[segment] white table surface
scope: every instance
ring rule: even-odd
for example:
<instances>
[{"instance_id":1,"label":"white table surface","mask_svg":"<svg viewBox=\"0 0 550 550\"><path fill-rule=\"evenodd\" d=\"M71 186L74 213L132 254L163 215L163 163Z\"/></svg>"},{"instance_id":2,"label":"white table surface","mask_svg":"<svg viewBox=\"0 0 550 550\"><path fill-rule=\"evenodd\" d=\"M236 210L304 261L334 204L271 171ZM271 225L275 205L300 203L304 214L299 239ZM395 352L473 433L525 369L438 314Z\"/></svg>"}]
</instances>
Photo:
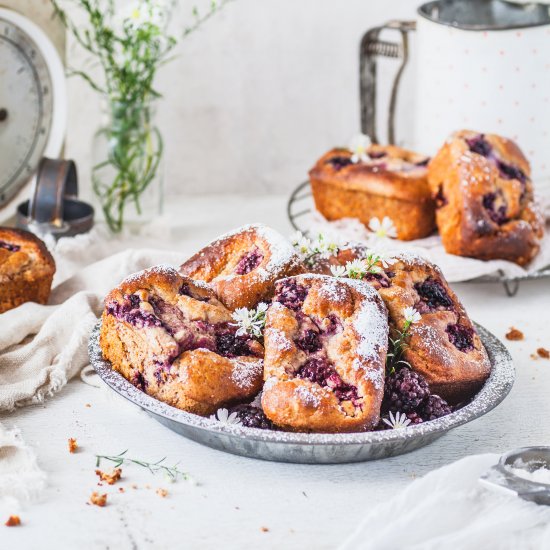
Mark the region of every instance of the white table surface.
<instances>
[{"instance_id":1,"label":"white table surface","mask_svg":"<svg viewBox=\"0 0 550 550\"><path fill-rule=\"evenodd\" d=\"M9 427L18 427L37 454L40 466L48 475L48 486L41 500L21 510L22 527L9 529L0 526L0 549L142 549L336 548L353 530L367 510L395 494L415 478L439 467L473 453L498 452L523 445L550 444L550 361L529 357L540 345L550 349L550 282L546 281L523 283L516 298L507 298L501 285L454 285L472 318L501 338L512 324L526 333L524 342L505 342L514 357L518 377L510 396L490 414L454 431L429 446L404 456L360 464L315 466L272 463L238 457L201 446L174 433L106 389L95 389L76 379L43 404L0 415L0 421ZM189 249L240 223L262 221L288 234L291 230L285 216L285 197L208 197L183 200L170 206L175 237L159 246L177 249ZM196 487L184 481L172 484L135 466L123 467L123 478L117 485L97 487L94 454L114 454L127 449L129 456L154 461L166 456L168 463L180 462L180 466L198 481ZM108 506L101 508L85 504L94 489L108 493ZM67 452L67 438L76 437L81 450L73 456ZM156 494L157 487L170 491L165 499Z\"/></svg>"}]
</instances>

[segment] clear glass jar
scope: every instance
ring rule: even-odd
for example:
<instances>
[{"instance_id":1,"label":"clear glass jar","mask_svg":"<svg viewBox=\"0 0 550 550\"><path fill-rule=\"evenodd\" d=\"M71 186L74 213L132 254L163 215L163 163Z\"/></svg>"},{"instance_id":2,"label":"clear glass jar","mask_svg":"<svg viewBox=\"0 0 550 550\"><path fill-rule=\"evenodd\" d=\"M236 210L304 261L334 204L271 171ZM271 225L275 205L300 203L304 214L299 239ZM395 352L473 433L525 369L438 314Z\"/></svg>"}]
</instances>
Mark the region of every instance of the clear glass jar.
<instances>
[{"instance_id":1,"label":"clear glass jar","mask_svg":"<svg viewBox=\"0 0 550 550\"><path fill-rule=\"evenodd\" d=\"M155 110L152 102L136 104L109 100L106 104L106 122L96 133L93 140L92 161L92 182L96 206L96 213L103 216L111 231L118 233L125 227L135 228L151 221L162 213L163 203L163 150L162 137L154 122Z\"/></svg>"}]
</instances>

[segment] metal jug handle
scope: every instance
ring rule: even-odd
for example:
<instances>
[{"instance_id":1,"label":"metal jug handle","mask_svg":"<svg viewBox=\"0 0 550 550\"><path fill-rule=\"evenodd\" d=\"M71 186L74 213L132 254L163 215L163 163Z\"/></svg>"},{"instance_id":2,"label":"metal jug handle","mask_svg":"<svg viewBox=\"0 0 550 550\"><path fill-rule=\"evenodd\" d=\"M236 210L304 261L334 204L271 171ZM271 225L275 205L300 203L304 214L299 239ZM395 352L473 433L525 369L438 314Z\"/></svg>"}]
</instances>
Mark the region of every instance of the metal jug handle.
<instances>
[{"instance_id":1,"label":"metal jug handle","mask_svg":"<svg viewBox=\"0 0 550 550\"><path fill-rule=\"evenodd\" d=\"M416 21L401 21L393 20L381 26L371 29L365 33L360 44L360 94L361 124L362 132L368 135L375 144L379 142L376 131L376 109L377 57L382 56L391 58L402 59L394 79L390 98L387 123L389 144L395 144L395 116L398 88L404 70L409 58L409 32L416 30ZM379 38L381 32L386 29L398 30L402 39L400 43L384 41Z\"/></svg>"}]
</instances>

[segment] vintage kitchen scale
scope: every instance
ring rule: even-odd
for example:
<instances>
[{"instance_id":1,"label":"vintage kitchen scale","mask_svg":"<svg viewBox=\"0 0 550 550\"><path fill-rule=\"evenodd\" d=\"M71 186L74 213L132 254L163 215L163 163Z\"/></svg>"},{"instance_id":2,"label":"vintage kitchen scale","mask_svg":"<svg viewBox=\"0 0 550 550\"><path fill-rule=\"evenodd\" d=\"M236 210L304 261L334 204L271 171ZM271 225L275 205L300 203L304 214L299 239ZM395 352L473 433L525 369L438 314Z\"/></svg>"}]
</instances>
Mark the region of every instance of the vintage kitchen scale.
<instances>
[{"instance_id":1,"label":"vintage kitchen scale","mask_svg":"<svg viewBox=\"0 0 550 550\"><path fill-rule=\"evenodd\" d=\"M13 223L14 212L17 226L41 234L48 233L56 237L73 235L90 229L93 223L93 208L77 199L77 178L76 167L72 161L59 160L62 153L67 124L67 97L65 73L62 57L64 46L64 30L61 22L52 18L52 7L48 4L39 5L31 0L0 1L0 151L0 223ZM30 199L19 204L20 200L30 195ZM38 20L43 24L44 30L37 24Z\"/></svg>"}]
</instances>

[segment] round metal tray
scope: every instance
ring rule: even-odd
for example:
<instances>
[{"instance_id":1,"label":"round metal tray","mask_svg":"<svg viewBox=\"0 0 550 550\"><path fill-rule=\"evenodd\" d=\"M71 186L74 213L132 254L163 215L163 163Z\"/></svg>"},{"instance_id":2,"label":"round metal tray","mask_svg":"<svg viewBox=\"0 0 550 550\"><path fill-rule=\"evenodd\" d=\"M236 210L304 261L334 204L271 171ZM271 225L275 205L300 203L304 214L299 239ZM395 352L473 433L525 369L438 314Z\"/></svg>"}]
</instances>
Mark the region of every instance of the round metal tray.
<instances>
[{"instance_id":1,"label":"round metal tray","mask_svg":"<svg viewBox=\"0 0 550 550\"><path fill-rule=\"evenodd\" d=\"M290 196L287 205L287 215L294 229L306 235L308 234L307 217L315 212L315 207L309 180L297 186ZM508 296L512 297L517 294L521 281L532 280L543 278L550 278L550 265L536 272L516 277L508 277L501 271L497 274L491 276L487 275L462 282L469 283L480 283L485 282L502 283Z\"/></svg>"},{"instance_id":2,"label":"round metal tray","mask_svg":"<svg viewBox=\"0 0 550 550\"><path fill-rule=\"evenodd\" d=\"M174 431L202 444L222 451L253 458L283 462L316 464L357 462L384 458L409 452L433 442L450 430L482 416L498 405L506 396L512 388L515 373L511 357L503 344L493 335L481 326L475 325L487 351L492 367L491 375L481 390L469 404L445 417L421 424L395 430L341 434L314 434L264 430L225 424L182 411L145 394L112 369L110 363L103 358L99 343L100 323L92 331L89 347L90 361L100 378L112 389L145 411L155 419Z\"/></svg>"}]
</instances>

